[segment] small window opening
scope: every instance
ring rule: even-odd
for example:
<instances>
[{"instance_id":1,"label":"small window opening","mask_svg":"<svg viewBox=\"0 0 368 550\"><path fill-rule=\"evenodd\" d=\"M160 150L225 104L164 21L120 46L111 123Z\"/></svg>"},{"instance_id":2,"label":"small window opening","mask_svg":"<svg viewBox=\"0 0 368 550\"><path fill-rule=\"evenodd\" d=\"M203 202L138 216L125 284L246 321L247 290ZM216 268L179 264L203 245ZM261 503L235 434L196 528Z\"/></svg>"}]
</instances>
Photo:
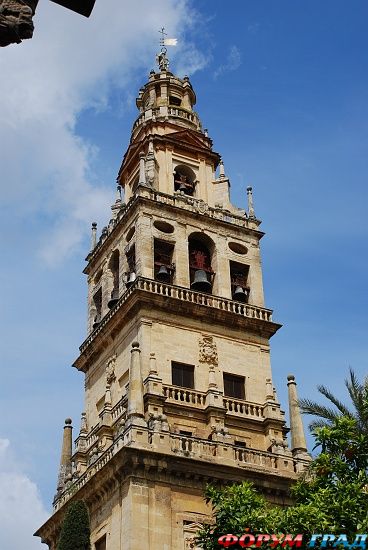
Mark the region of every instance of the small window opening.
<instances>
[{"instance_id":1,"label":"small window opening","mask_svg":"<svg viewBox=\"0 0 368 550\"><path fill-rule=\"evenodd\" d=\"M176 386L194 389L194 366L182 363L172 362L172 384Z\"/></svg>"},{"instance_id":2,"label":"small window opening","mask_svg":"<svg viewBox=\"0 0 368 550\"><path fill-rule=\"evenodd\" d=\"M174 266L172 261L174 248L174 244L156 239L154 241L154 277L155 279L165 283L172 284L173 280Z\"/></svg>"},{"instance_id":3,"label":"small window opening","mask_svg":"<svg viewBox=\"0 0 368 550\"><path fill-rule=\"evenodd\" d=\"M106 535L103 536L103 537L98 540L95 544L95 550L106 550Z\"/></svg>"},{"instance_id":4,"label":"small window opening","mask_svg":"<svg viewBox=\"0 0 368 550\"><path fill-rule=\"evenodd\" d=\"M231 287L232 299L245 303L247 303L249 298L249 288L248 283L249 265L241 264L236 262L230 261L230 269Z\"/></svg>"},{"instance_id":5,"label":"small window opening","mask_svg":"<svg viewBox=\"0 0 368 550\"><path fill-rule=\"evenodd\" d=\"M236 440L235 439L234 444L237 447L243 448L246 448L246 443L244 441L240 441Z\"/></svg>"},{"instance_id":6,"label":"small window opening","mask_svg":"<svg viewBox=\"0 0 368 550\"><path fill-rule=\"evenodd\" d=\"M175 106L181 106L181 99L175 96L171 96L173 95L169 96L169 104Z\"/></svg>"},{"instance_id":7,"label":"small window opening","mask_svg":"<svg viewBox=\"0 0 368 550\"><path fill-rule=\"evenodd\" d=\"M225 373L223 375L224 388L224 392L225 396L232 397L239 399L245 399L245 378L241 376L234 375Z\"/></svg>"}]
</instances>

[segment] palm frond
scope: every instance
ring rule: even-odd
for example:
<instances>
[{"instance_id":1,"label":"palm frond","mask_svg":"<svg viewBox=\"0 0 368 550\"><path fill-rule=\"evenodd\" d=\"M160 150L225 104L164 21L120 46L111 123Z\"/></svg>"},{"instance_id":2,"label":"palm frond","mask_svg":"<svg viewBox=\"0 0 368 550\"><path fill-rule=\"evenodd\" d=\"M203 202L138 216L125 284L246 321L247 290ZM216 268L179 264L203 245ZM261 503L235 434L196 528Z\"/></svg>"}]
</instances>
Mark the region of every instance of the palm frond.
<instances>
[{"instance_id":1,"label":"palm frond","mask_svg":"<svg viewBox=\"0 0 368 550\"><path fill-rule=\"evenodd\" d=\"M359 425L364 419L366 406L364 396L365 392L364 387L358 380L356 375L352 368L349 369L350 375L350 380L348 379L345 380L345 385L352 401L355 409L355 417Z\"/></svg>"},{"instance_id":2,"label":"palm frond","mask_svg":"<svg viewBox=\"0 0 368 550\"><path fill-rule=\"evenodd\" d=\"M314 433L317 430L315 429L327 427L331 425L331 423L330 421L318 420L317 419L310 422L309 427L310 432Z\"/></svg>"},{"instance_id":3,"label":"palm frond","mask_svg":"<svg viewBox=\"0 0 368 550\"><path fill-rule=\"evenodd\" d=\"M302 413L320 417L321 418L327 420L331 422L335 420L341 416L341 413L336 412L334 409L321 405L314 401L307 399L299 399L298 403Z\"/></svg>"},{"instance_id":4,"label":"palm frond","mask_svg":"<svg viewBox=\"0 0 368 550\"><path fill-rule=\"evenodd\" d=\"M342 415L352 417L354 417L353 413L337 398L333 395L331 391L325 386L320 384L317 388L319 392L335 405Z\"/></svg>"}]
</instances>

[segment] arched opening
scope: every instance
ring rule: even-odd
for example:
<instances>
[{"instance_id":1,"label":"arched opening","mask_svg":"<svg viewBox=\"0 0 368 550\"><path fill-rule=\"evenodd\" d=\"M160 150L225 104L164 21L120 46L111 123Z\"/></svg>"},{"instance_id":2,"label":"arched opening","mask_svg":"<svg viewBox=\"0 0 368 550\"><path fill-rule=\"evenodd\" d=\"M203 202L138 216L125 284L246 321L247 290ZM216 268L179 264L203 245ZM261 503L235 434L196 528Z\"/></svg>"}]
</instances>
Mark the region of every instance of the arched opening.
<instances>
[{"instance_id":1,"label":"arched opening","mask_svg":"<svg viewBox=\"0 0 368 550\"><path fill-rule=\"evenodd\" d=\"M193 290L210 293L212 292L213 281L215 273L214 272L211 265L214 248L214 243L209 237L200 233L194 233L188 238L189 258L190 285Z\"/></svg>"},{"instance_id":2,"label":"arched opening","mask_svg":"<svg viewBox=\"0 0 368 550\"><path fill-rule=\"evenodd\" d=\"M137 277L136 272L136 264L135 245L132 245L126 254L126 260L128 268L128 270L126 274L126 287L128 288L133 284Z\"/></svg>"},{"instance_id":3,"label":"arched opening","mask_svg":"<svg viewBox=\"0 0 368 550\"><path fill-rule=\"evenodd\" d=\"M95 330L98 326L101 320L102 314L102 291L101 286L98 291L93 295L93 302L91 310L92 316L93 316L93 320L92 329Z\"/></svg>"},{"instance_id":4,"label":"arched opening","mask_svg":"<svg viewBox=\"0 0 368 550\"><path fill-rule=\"evenodd\" d=\"M173 283L174 267L173 261L174 244L170 242L164 241L158 239L154 239L154 278L162 282L171 284Z\"/></svg>"},{"instance_id":5,"label":"arched opening","mask_svg":"<svg viewBox=\"0 0 368 550\"><path fill-rule=\"evenodd\" d=\"M109 264L109 269L111 274L112 280L112 284L113 288L112 288L110 300L108 302L108 307L111 309L116 305L119 299L119 275L120 255L118 250L116 250L112 253Z\"/></svg>"},{"instance_id":6,"label":"arched opening","mask_svg":"<svg viewBox=\"0 0 368 550\"><path fill-rule=\"evenodd\" d=\"M182 192L187 195L193 196L195 189L196 179L196 175L194 171L189 167L185 165L179 165L175 167L174 174L174 190L178 192Z\"/></svg>"},{"instance_id":7,"label":"arched opening","mask_svg":"<svg viewBox=\"0 0 368 550\"><path fill-rule=\"evenodd\" d=\"M249 265L243 264L236 262L230 261L230 269L231 289L232 299L245 303L247 303L249 298L249 292L250 290L248 285Z\"/></svg>"}]
</instances>

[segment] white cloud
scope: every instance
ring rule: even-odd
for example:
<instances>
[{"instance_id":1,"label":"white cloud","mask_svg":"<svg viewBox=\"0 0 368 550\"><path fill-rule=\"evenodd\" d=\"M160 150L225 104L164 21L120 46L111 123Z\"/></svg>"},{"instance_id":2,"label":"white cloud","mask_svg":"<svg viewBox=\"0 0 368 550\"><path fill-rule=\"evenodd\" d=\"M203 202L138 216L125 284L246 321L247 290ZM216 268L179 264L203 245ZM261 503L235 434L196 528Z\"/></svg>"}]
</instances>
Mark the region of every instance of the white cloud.
<instances>
[{"instance_id":1,"label":"white cloud","mask_svg":"<svg viewBox=\"0 0 368 550\"><path fill-rule=\"evenodd\" d=\"M216 79L220 76L225 73L237 70L240 66L242 61L241 59L241 55L240 51L236 45L231 46L227 57L225 63L219 66L214 73L214 78Z\"/></svg>"},{"instance_id":2,"label":"white cloud","mask_svg":"<svg viewBox=\"0 0 368 550\"><path fill-rule=\"evenodd\" d=\"M186 45L181 36L185 29L192 26L196 15L184 0L157 0L153 3L149 0L137 0L133 3L99 0L89 20L50 2L40 3L36 14L34 39L2 49L0 61L0 96L1 108L0 141L1 191L3 204L14 211L14 220L43 219L44 228L39 245L41 258L50 265L55 265L79 247L91 221L108 222L108 208L114 196L114 182L95 183L91 171L91 161L98 153L93 145L82 140L75 132L77 118L82 110L91 107L103 110L108 104L110 91L114 85L124 89L135 71L152 68L159 38L158 29L164 24L170 33L181 38L183 57L191 57L191 62L185 63L187 71L193 72L204 65L206 61L192 45Z\"/></svg>"},{"instance_id":3,"label":"white cloud","mask_svg":"<svg viewBox=\"0 0 368 550\"><path fill-rule=\"evenodd\" d=\"M34 531L45 521L48 515L42 503L37 487L22 471L22 469L12 451L10 447L9 439L0 439L0 520L1 546L2 550L10 550L41 549L40 539L36 539L33 535Z\"/></svg>"}]
</instances>

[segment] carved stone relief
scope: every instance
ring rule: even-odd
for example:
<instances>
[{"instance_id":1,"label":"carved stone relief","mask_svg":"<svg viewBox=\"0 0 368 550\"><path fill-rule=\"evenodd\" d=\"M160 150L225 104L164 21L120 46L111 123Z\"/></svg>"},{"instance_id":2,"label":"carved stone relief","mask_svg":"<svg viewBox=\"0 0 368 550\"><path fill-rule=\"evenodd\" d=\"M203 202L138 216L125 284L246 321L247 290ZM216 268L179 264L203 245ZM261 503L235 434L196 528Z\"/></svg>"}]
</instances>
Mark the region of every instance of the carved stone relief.
<instances>
[{"instance_id":1,"label":"carved stone relief","mask_svg":"<svg viewBox=\"0 0 368 550\"><path fill-rule=\"evenodd\" d=\"M199 342L199 360L201 363L205 363L214 367L218 366L218 360L217 347L214 341L212 336L203 335Z\"/></svg>"},{"instance_id":2,"label":"carved stone relief","mask_svg":"<svg viewBox=\"0 0 368 550\"><path fill-rule=\"evenodd\" d=\"M115 377L115 372L116 354L113 355L113 356L109 358L106 364L106 383L110 386L113 381L115 380L116 376Z\"/></svg>"}]
</instances>

